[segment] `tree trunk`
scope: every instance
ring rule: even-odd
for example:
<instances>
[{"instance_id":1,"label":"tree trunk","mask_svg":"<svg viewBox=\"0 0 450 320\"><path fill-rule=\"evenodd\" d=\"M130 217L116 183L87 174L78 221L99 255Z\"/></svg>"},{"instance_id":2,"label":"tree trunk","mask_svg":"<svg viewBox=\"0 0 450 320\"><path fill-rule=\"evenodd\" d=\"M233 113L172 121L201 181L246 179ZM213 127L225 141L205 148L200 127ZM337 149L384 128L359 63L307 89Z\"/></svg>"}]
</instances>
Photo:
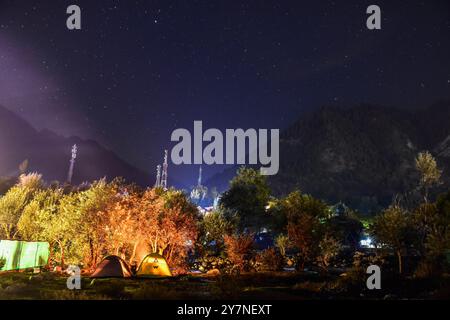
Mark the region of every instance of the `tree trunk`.
<instances>
[{"instance_id":1,"label":"tree trunk","mask_svg":"<svg viewBox=\"0 0 450 320\"><path fill-rule=\"evenodd\" d=\"M398 262L398 266L399 274L402 274L402 258L401 251L397 251Z\"/></svg>"},{"instance_id":2,"label":"tree trunk","mask_svg":"<svg viewBox=\"0 0 450 320\"><path fill-rule=\"evenodd\" d=\"M59 242L60 247L61 259L61 270L65 269L64 268L65 263L64 262L64 250L63 246L61 242Z\"/></svg>"},{"instance_id":3,"label":"tree trunk","mask_svg":"<svg viewBox=\"0 0 450 320\"><path fill-rule=\"evenodd\" d=\"M135 257L137 248L139 242L137 241L136 241L133 247L133 250L131 256L129 260L130 265Z\"/></svg>"}]
</instances>

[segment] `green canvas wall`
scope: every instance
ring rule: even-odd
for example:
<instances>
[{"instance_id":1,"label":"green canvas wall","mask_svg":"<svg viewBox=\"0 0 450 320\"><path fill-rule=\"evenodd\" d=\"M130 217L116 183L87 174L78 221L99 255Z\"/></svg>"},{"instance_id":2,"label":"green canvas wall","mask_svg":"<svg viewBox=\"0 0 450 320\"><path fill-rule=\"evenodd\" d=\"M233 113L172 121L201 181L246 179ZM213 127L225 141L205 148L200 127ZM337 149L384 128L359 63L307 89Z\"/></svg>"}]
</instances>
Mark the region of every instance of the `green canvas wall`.
<instances>
[{"instance_id":1,"label":"green canvas wall","mask_svg":"<svg viewBox=\"0 0 450 320\"><path fill-rule=\"evenodd\" d=\"M47 264L49 256L49 244L46 242L30 242L20 241L0 240L0 271L17 270L36 267L44 266Z\"/></svg>"}]
</instances>

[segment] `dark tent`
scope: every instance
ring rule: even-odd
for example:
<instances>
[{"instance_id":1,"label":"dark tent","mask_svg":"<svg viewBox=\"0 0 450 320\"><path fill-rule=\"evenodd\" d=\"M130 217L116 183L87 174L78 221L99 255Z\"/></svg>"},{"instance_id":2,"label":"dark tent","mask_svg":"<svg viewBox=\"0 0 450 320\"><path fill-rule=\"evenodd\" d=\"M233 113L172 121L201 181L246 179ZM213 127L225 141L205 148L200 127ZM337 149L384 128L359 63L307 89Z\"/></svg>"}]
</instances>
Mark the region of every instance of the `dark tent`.
<instances>
[{"instance_id":1,"label":"dark tent","mask_svg":"<svg viewBox=\"0 0 450 320\"><path fill-rule=\"evenodd\" d=\"M117 277L124 278L131 277L132 273L128 265L124 260L117 256L108 256L102 260L102 261L97 267L95 271L91 276L93 278L100 278Z\"/></svg>"}]
</instances>

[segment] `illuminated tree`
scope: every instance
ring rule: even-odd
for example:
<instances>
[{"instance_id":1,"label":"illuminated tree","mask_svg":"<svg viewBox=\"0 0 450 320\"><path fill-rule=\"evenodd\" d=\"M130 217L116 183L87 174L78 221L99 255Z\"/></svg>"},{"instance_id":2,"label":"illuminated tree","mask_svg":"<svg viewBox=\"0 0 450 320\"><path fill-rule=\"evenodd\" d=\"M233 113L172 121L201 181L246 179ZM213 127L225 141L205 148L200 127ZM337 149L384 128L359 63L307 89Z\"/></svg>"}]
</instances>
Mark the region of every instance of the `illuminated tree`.
<instances>
[{"instance_id":1,"label":"illuminated tree","mask_svg":"<svg viewBox=\"0 0 450 320\"><path fill-rule=\"evenodd\" d=\"M184 194L178 191L170 190L159 195L160 190L156 189L150 189L145 192L140 202L139 211L139 233L142 239L149 245L153 252L157 252L165 256L169 264L174 264L182 265L189 249L197 239L198 212L193 204L189 202Z\"/></svg>"},{"instance_id":2,"label":"illuminated tree","mask_svg":"<svg viewBox=\"0 0 450 320\"><path fill-rule=\"evenodd\" d=\"M429 189L434 186L439 184L442 172L438 167L436 161L432 155L427 151L425 152L419 153L415 161L416 167L420 174L420 178L419 187L423 190L424 200L427 204L428 201Z\"/></svg>"},{"instance_id":3,"label":"illuminated tree","mask_svg":"<svg viewBox=\"0 0 450 320\"><path fill-rule=\"evenodd\" d=\"M131 193L123 197L106 210L104 217L104 223L106 231L108 248L118 253L120 251L128 255L130 262L140 259L144 256L138 256L138 249L142 249L144 255L154 251L163 255L172 266L180 266L184 263L188 250L195 243L197 236L198 213L196 208L189 202L183 193L172 190L164 191L160 189L148 189L143 194Z\"/></svg>"},{"instance_id":4,"label":"illuminated tree","mask_svg":"<svg viewBox=\"0 0 450 320\"><path fill-rule=\"evenodd\" d=\"M37 190L43 188L44 184L42 179L42 175L38 173L34 172L33 173L25 174L21 174L19 178L18 185L19 187L26 188L30 190Z\"/></svg>"},{"instance_id":5,"label":"illuminated tree","mask_svg":"<svg viewBox=\"0 0 450 320\"><path fill-rule=\"evenodd\" d=\"M119 185L114 182L108 183L103 179L92 184L87 190L77 193L77 201L75 210L77 211L76 217L80 222L77 232L77 236L73 240L78 248L79 253L84 259L85 264L93 268L102 257L105 249L105 244L107 246L105 228L109 225L105 219L105 215L109 215L107 209L111 203L115 203L120 196Z\"/></svg>"},{"instance_id":6,"label":"illuminated tree","mask_svg":"<svg viewBox=\"0 0 450 320\"><path fill-rule=\"evenodd\" d=\"M43 184L41 175L34 173L26 175L21 175L18 183L7 192L4 196L0 197L0 224L1 228L0 233L1 237L5 239L12 239L16 238L18 230L17 229L17 224L25 207L33 199L33 194L41 188Z\"/></svg>"},{"instance_id":7,"label":"illuminated tree","mask_svg":"<svg viewBox=\"0 0 450 320\"><path fill-rule=\"evenodd\" d=\"M286 256L286 250L289 248L290 244L289 238L287 235L281 234L277 236L275 240L275 245L279 250L281 255L284 257Z\"/></svg>"},{"instance_id":8,"label":"illuminated tree","mask_svg":"<svg viewBox=\"0 0 450 320\"><path fill-rule=\"evenodd\" d=\"M287 231L289 239L293 246L298 250L299 260L298 268L303 269L306 264L312 262L317 256L319 252L319 244L324 231L324 225L320 222L327 217L327 206L321 201L316 199L309 195L302 194L298 191L294 191L282 200L282 209L287 221Z\"/></svg>"},{"instance_id":9,"label":"illuminated tree","mask_svg":"<svg viewBox=\"0 0 450 320\"><path fill-rule=\"evenodd\" d=\"M20 236L20 238L26 241L41 241L46 240L44 231L47 226L45 225L49 223L48 217L58 214L59 200L62 198L63 194L61 189L45 189L37 192L36 193L31 201L26 205L18 222L18 229Z\"/></svg>"}]
</instances>

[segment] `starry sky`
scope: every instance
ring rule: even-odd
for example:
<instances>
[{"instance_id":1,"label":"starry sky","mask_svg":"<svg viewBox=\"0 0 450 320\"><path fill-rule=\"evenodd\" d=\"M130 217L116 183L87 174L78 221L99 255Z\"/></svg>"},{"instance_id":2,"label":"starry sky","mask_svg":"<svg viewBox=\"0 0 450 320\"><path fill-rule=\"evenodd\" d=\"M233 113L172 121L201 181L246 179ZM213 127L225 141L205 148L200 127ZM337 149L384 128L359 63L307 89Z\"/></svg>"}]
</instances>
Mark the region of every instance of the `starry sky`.
<instances>
[{"instance_id":1,"label":"starry sky","mask_svg":"<svg viewBox=\"0 0 450 320\"><path fill-rule=\"evenodd\" d=\"M132 164L149 172L160 162L164 148L170 148L170 133L178 127L192 128L194 120L203 120L204 126L210 128L285 128L306 111L325 105L349 105L369 103L406 108L415 108L429 105L437 100L450 98L450 1L342 1L218 1L150 1L76 0L66 1L0 0L0 104L14 111L40 129L47 128L66 136L74 135L98 141ZM69 31L66 27L66 7L71 4L80 5L82 12L82 31ZM382 12L382 30L371 31L366 28L366 7L378 3ZM184 174L194 180L197 169L189 168ZM206 174L216 172L207 168Z\"/></svg>"}]
</instances>

